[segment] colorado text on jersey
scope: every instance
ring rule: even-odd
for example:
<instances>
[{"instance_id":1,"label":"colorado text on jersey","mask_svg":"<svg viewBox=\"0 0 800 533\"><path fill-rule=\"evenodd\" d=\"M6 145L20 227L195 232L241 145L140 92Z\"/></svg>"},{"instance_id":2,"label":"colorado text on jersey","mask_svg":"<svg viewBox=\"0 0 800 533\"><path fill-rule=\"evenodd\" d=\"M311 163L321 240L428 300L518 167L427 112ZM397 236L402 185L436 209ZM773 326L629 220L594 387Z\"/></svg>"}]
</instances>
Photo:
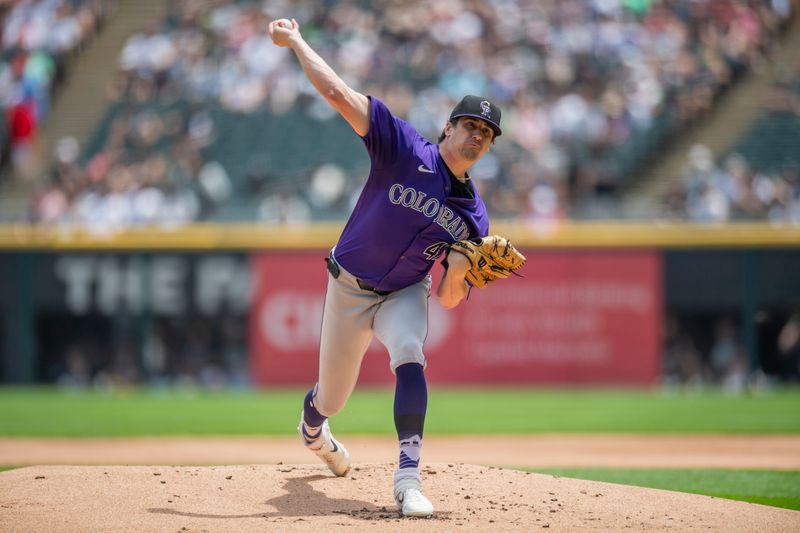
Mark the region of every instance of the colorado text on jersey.
<instances>
[{"instance_id":1,"label":"colorado text on jersey","mask_svg":"<svg viewBox=\"0 0 800 533\"><path fill-rule=\"evenodd\" d=\"M428 198L426 202L427 193L396 183L389 190L389 199L391 203L415 210L430 218L435 218L435 222L447 231L456 240L465 239L469 234L469 229L466 223L452 209L442 204L438 198Z\"/></svg>"}]
</instances>

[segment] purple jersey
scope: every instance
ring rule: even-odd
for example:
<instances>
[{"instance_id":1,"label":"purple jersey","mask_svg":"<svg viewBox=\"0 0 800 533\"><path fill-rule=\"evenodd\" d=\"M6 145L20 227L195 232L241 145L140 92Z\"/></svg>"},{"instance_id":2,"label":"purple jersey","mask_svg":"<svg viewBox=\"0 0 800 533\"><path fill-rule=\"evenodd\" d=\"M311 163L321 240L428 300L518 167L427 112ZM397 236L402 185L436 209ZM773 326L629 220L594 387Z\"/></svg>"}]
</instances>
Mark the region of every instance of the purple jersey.
<instances>
[{"instance_id":1,"label":"purple jersey","mask_svg":"<svg viewBox=\"0 0 800 533\"><path fill-rule=\"evenodd\" d=\"M430 143L408 123L394 116L380 100L370 96L370 126L367 134L363 139L371 160L370 174L352 213L335 248L335 258L347 271L379 290L391 291L406 287L422 280L448 244L457 240L487 235L489 222L485 205L475 190L475 199L450 197L451 183L449 171L439 154L438 145Z\"/></svg>"}]
</instances>

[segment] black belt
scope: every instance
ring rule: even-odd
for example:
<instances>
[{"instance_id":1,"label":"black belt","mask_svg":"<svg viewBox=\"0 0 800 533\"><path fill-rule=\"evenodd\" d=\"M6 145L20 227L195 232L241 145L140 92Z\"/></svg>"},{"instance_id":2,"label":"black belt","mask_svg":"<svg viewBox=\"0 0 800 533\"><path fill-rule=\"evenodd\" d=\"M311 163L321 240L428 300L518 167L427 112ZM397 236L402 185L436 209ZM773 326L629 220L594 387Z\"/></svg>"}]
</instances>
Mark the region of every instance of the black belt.
<instances>
[{"instance_id":1,"label":"black belt","mask_svg":"<svg viewBox=\"0 0 800 533\"><path fill-rule=\"evenodd\" d=\"M356 279L358 286L363 290L369 291L379 295L384 296L391 294L394 291L385 291L379 290L371 286L360 279ZM328 271L330 272L334 279L338 278L340 274L340 268L333 258L327 256L325 259L327 266Z\"/></svg>"}]
</instances>

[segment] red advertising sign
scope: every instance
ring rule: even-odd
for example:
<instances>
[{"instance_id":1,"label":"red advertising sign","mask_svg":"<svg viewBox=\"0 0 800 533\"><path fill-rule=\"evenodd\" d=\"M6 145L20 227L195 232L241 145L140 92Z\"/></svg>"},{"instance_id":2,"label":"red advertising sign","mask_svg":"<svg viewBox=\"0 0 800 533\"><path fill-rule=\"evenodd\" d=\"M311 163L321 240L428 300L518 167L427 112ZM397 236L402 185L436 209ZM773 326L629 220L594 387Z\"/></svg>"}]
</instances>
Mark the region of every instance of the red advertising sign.
<instances>
[{"instance_id":1,"label":"red advertising sign","mask_svg":"<svg viewBox=\"0 0 800 533\"><path fill-rule=\"evenodd\" d=\"M484 290L473 290L468 300L447 312L431 297L430 329L425 348L428 364L426 374L431 381L458 383L596 383L649 384L658 381L660 365L662 308L661 256L656 252L625 251L559 252L526 252L528 260L519 277L498 281ZM255 256L251 265L257 282L250 317L250 348L253 378L259 384L292 383L312 384L316 378L320 324L327 275L321 253L284 253ZM392 382L387 352L374 340L362 367L360 382ZM434 288L438 283L442 268L436 265ZM290 272L285 270L285 264L294 265Z\"/></svg>"}]
</instances>

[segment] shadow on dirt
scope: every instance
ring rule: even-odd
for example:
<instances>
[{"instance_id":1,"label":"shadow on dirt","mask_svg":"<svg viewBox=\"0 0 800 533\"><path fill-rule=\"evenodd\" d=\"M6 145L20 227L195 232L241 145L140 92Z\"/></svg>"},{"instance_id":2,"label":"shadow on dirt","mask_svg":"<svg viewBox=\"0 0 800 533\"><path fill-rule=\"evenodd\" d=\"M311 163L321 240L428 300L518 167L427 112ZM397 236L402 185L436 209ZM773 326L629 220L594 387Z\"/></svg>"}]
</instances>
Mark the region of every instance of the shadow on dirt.
<instances>
[{"instance_id":1,"label":"shadow on dirt","mask_svg":"<svg viewBox=\"0 0 800 533\"><path fill-rule=\"evenodd\" d=\"M286 493L266 501L265 504L275 510L249 514L240 514L234 515L187 512L169 508L149 508L148 512L158 514L164 514L198 518L223 519L286 517L305 517L335 515L343 515L362 520L395 519L400 518L395 506L378 506L373 503L354 499L336 498L331 498L324 492L315 489L310 483L317 481L339 481L338 479L323 475L312 475L289 479L284 483L283 488ZM437 513L433 518L445 518L441 514Z\"/></svg>"}]
</instances>

